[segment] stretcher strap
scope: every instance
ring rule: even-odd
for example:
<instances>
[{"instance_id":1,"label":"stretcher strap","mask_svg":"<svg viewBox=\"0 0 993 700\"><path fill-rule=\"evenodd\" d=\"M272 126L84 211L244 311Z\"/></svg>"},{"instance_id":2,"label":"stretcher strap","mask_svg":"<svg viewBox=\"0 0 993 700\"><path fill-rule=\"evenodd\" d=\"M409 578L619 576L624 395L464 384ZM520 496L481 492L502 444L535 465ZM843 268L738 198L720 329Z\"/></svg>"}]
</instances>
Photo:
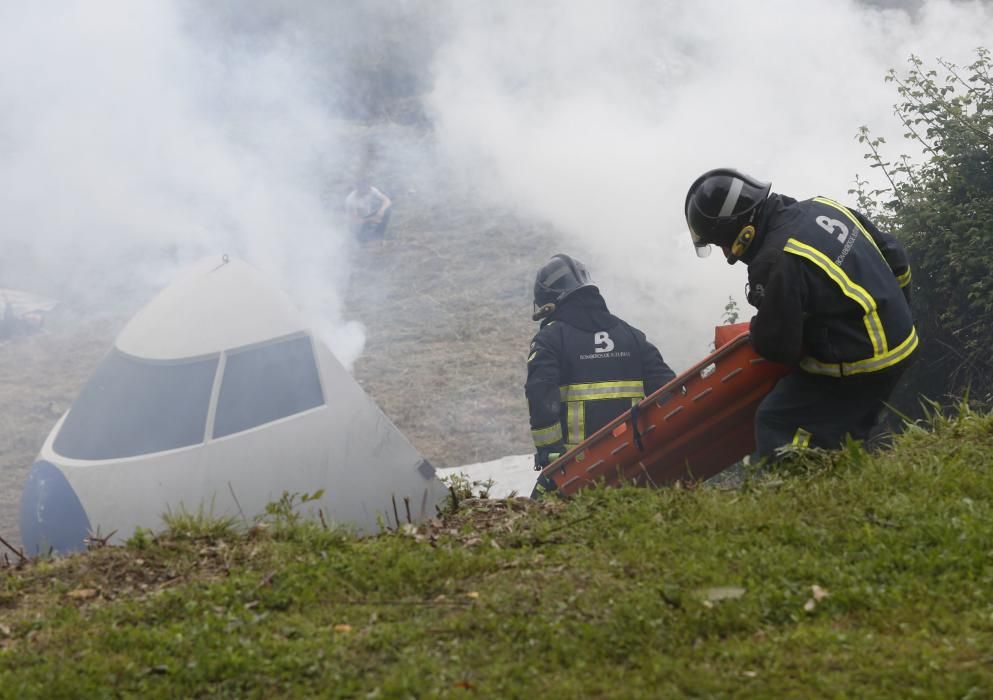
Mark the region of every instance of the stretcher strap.
<instances>
[{"instance_id":1,"label":"stretcher strap","mask_svg":"<svg viewBox=\"0 0 993 700\"><path fill-rule=\"evenodd\" d=\"M640 453L641 452L645 452L640 431L638 427L638 414L640 402L638 403L634 403L631 408L630 415L632 426L633 439Z\"/></svg>"}]
</instances>

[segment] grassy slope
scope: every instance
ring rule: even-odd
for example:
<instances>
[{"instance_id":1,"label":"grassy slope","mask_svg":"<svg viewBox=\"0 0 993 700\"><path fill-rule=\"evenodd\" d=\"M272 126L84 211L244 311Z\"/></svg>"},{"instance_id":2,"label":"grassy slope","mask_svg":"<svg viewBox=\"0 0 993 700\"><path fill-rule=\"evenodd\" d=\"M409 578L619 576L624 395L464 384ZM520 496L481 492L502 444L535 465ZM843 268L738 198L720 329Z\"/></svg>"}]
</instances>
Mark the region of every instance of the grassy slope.
<instances>
[{"instance_id":1,"label":"grassy slope","mask_svg":"<svg viewBox=\"0 0 993 700\"><path fill-rule=\"evenodd\" d=\"M88 555L0 569L0 697L86 697L119 693L149 697L210 696L460 696L473 688L480 696L617 697L991 697L993 691L993 417L968 415L903 435L893 451L870 457L858 450L810 459L802 469L729 492L712 489L608 490L583 494L569 502L475 501L424 527L360 541L282 516L261 532L236 535L215 524L177 523L172 535L126 548L93 550Z\"/></svg>"}]
</instances>

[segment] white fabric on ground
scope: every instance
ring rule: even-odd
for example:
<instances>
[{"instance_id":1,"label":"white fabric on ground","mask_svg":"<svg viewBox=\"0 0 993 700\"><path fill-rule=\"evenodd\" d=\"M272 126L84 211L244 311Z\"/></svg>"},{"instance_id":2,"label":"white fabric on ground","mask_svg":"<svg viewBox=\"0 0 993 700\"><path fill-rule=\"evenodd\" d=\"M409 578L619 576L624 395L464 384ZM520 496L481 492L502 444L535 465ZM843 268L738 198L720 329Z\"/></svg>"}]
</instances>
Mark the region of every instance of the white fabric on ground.
<instances>
[{"instance_id":1,"label":"white fabric on ground","mask_svg":"<svg viewBox=\"0 0 993 700\"><path fill-rule=\"evenodd\" d=\"M451 476L461 474L473 482L480 482L472 486L473 495L477 495L479 491L485 489L485 482L492 479L493 483L487 494L491 498L505 498L513 495L529 497L539 474L534 469L534 454L530 453L525 455L513 455L486 462L437 470L438 477L444 479Z\"/></svg>"}]
</instances>

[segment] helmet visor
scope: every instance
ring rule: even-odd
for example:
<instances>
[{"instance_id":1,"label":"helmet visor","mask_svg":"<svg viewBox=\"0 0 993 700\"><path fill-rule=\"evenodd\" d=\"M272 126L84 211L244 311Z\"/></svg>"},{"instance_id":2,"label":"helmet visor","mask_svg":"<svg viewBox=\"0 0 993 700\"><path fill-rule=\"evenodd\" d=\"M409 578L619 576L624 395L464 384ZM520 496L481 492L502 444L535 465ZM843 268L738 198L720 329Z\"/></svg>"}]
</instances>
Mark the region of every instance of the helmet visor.
<instances>
[{"instance_id":1,"label":"helmet visor","mask_svg":"<svg viewBox=\"0 0 993 700\"><path fill-rule=\"evenodd\" d=\"M692 220L689 220L693 217L687 216L688 229L697 257L701 258L708 257L711 252L711 248L710 243L702 239L694 229Z\"/></svg>"}]
</instances>

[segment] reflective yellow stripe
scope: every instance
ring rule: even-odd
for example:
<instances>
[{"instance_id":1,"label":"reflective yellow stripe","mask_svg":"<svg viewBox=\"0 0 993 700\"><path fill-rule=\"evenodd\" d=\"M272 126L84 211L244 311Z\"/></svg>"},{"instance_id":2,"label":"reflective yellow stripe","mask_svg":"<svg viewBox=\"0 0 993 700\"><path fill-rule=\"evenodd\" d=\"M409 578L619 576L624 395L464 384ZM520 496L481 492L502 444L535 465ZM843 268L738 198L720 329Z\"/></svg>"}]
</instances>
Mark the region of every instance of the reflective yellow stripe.
<instances>
[{"instance_id":1,"label":"reflective yellow stripe","mask_svg":"<svg viewBox=\"0 0 993 700\"><path fill-rule=\"evenodd\" d=\"M644 394L644 386L642 381L617 381L564 385L560 387L560 400L565 402L570 401L582 401L629 398L642 398Z\"/></svg>"},{"instance_id":2,"label":"reflective yellow stripe","mask_svg":"<svg viewBox=\"0 0 993 700\"><path fill-rule=\"evenodd\" d=\"M793 447L804 448L808 447L811 437L811 433L803 428L798 428L793 438L792 443Z\"/></svg>"},{"instance_id":3,"label":"reflective yellow stripe","mask_svg":"<svg viewBox=\"0 0 993 700\"><path fill-rule=\"evenodd\" d=\"M873 349L873 358L882 356L888 353L886 337L878 314L875 300L868 291L853 282L841 268L820 251L791 237L783 250L809 260L822 269L837 284L844 294L862 307L864 312L864 324Z\"/></svg>"},{"instance_id":4,"label":"reflective yellow stripe","mask_svg":"<svg viewBox=\"0 0 993 700\"><path fill-rule=\"evenodd\" d=\"M527 363L529 363L536 357L537 353L537 351L531 353L527 360Z\"/></svg>"},{"instance_id":5,"label":"reflective yellow stripe","mask_svg":"<svg viewBox=\"0 0 993 700\"><path fill-rule=\"evenodd\" d=\"M542 447L554 444L562 440L561 422L557 422L554 424L545 428L535 429L531 429L531 434L536 447Z\"/></svg>"},{"instance_id":6,"label":"reflective yellow stripe","mask_svg":"<svg viewBox=\"0 0 993 700\"><path fill-rule=\"evenodd\" d=\"M572 401L567 403L567 418L566 422L567 428L566 443L577 444L585 440L585 403L582 401Z\"/></svg>"},{"instance_id":7,"label":"reflective yellow stripe","mask_svg":"<svg viewBox=\"0 0 993 700\"><path fill-rule=\"evenodd\" d=\"M842 212L865 236L868 241L882 254L873 238L852 213L844 206L832 200L822 197L815 197L814 201L830 206ZM900 275L895 276L901 288L907 285L911 279L911 269L908 267L907 271Z\"/></svg>"},{"instance_id":8,"label":"reflective yellow stripe","mask_svg":"<svg viewBox=\"0 0 993 700\"><path fill-rule=\"evenodd\" d=\"M837 377L882 370L901 362L912 354L919 344L919 339L913 327L907 338L898 346L886 354L863 360L852 362L830 364L821 362L811 357L805 357L799 363L801 368L811 373Z\"/></svg>"}]
</instances>

